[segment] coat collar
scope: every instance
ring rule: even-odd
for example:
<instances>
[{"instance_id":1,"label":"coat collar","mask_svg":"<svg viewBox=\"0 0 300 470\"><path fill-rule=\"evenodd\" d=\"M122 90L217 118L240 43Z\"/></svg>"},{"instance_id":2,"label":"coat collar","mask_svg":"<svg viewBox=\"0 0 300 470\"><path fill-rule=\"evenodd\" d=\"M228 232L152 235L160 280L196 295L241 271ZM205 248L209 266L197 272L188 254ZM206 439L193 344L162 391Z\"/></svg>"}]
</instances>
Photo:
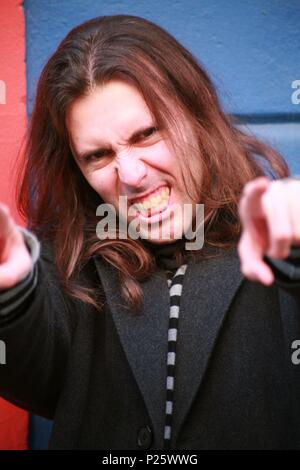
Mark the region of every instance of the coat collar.
<instances>
[{"instance_id":1,"label":"coat collar","mask_svg":"<svg viewBox=\"0 0 300 470\"><path fill-rule=\"evenodd\" d=\"M134 313L124 306L124 302L118 288L118 277L115 269L101 259L96 259L96 264L110 310L122 345L136 381L143 397L153 426L156 438L155 446L161 446L164 422L165 395L160 392L165 389L166 373L167 339L169 308L169 291L164 273L160 270L148 280L141 283L143 298L143 307L138 315Z\"/></svg>"},{"instance_id":2,"label":"coat collar","mask_svg":"<svg viewBox=\"0 0 300 470\"><path fill-rule=\"evenodd\" d=\"M190 263L184 278L180 308L179 329L176 362L176 380L174 398L175 405L173 418L172 441L174 446L179 432L188 413L205 375L212 353L225 318L235 295L243 279L240 269L240 263L235 248L227 251L215 252L215 256L197 263Z\"/></svg>"},{"instance_id":3,"label":"coat collar","mask_svg":"<svg viewBox=\"0 0 300 470\"><path fill-rule=\"evenodd\" d=\"M184 278L180 310L176 363L175 390L175 404L172 428L172 442L175 443L181 427L204 377L210 358L226 313L242 280L239 265L239 259L234 249L220 251L218 255L198 262L189 264ZM165 404L166 394L161 392L166 386L167 337L169 318L169 290L164 272L160 269L148 280L141 283L143 295L143 307L140 314L134 314L125 306L118 287L118 276L116 270L101 258L95 258L96 265L119 337L136 381L143 397L152 422L156 438L155 447L162 447L165 415Z\"/></svg>"}]
</instances>

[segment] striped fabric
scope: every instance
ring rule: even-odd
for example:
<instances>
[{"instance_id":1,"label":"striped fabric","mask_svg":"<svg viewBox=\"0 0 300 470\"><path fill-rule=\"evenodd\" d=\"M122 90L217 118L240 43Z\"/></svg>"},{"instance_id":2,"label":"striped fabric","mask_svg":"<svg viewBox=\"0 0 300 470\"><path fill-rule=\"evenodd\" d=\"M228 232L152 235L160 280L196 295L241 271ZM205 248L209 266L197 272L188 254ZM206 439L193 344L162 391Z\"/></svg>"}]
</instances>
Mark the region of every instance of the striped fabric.
<instances>
[{"instance_id":1,"label":"striped fabric","mask_svg":"<svg viewBox=\"0 0 300 470\"><path fill-rule=\"evenodd\" d=\"M186 271L187 265L183 265L177 269L173 278L167 280L170 290L170 313L169 317L168 340L167 367L166 394L166 399L164 437L164 446L166 450L170 448L172 425L173 405L175 378L176 350L180 305L180 301L184 276Z\"/></svg>"}]
</instances>

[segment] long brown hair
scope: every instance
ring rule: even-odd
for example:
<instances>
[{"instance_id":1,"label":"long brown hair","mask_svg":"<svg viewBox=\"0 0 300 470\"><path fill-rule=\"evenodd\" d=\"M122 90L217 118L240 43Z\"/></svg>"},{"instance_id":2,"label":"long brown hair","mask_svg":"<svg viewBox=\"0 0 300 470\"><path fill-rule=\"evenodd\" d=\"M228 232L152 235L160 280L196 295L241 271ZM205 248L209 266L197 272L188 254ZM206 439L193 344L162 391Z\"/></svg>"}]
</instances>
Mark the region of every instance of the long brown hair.
<instances>
[{"instance_id":1,"label":"long brown hair","mask_svg":"<svg viewBox=\"0 0 300 470\"><path fill-rule=\"evenodd\" d=\"M55 255L55 261L63 288L71 295L100 308L96 298L96 289L79 284L77 275L94 254L101 256L118 269L123 299L135 310L141 305L141 291L138 281L145 279L155 268L154 258L139 240L99 240L96 235L96 207L103 201L84 179L73 158L69 142L66 117L70 104L78 98L89 94L98 85L102 85L115 78L134 84L143 96L159 127L164 129L172 144L187 191L193 199L205 204L205 243L225 248L235 244L240 233L237 205L243 186L251 179L264 174L265 165L279 177L288 175L287 165L276 151L243 132L234 120L222 111L214 86L201 64L165 30L145 19L136 16L116 15L95 18L75 28L68 34L48 61L40 76L24 154L25 165L18 191L18 204L20 212L31 221L31 228L43 240L51 241Z\"/></svg>"}]
</instances>

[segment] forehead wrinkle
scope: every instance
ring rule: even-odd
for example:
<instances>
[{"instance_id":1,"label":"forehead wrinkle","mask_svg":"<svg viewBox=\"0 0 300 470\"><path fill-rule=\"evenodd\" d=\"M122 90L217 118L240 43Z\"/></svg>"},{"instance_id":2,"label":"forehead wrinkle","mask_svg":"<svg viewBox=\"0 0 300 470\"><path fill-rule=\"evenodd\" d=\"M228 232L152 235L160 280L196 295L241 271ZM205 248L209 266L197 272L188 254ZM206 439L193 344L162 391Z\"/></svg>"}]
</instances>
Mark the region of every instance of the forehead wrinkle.
<instances>
[{"instance_id":1,"label":"forehead wrinkle","mask_svg":"<svg viewBox=\"0 0 300 470\"><path fill-rule=\"evenodd\" d=\"M115 146L120 146L125 145L129 143L130 139L134 133L153 124L153 120L151 116L146 118L144 114L142 118L141 114L130 121L138 123L132 126L128 125L126 131L124 130L124 134L126 132L126 137L125 135L122 137L118 136L115 142L113 138L106 140L101 137L103 134L103 127L101 130L96 127L95 130L90 128L88 129L89 135L84 139L84 143L80 145L81 148L78 149L78 153L89 151L89 148L93 149L95 147L111 148Z\"/></svg>"}]
</instances>

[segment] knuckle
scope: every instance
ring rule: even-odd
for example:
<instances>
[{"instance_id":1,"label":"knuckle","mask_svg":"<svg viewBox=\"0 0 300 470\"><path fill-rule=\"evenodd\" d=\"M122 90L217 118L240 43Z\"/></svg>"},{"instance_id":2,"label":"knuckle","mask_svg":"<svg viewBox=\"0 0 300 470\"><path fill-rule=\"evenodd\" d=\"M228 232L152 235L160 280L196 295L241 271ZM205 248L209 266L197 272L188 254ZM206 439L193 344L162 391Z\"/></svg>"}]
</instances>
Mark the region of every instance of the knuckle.
<instances>
[{"instance_id":1,"label":"knuckle","mask_svg":"<svg viewBox=\"0 0 300 470\"><path fill-rule=\"evenodd\" d=\"M281 229L276 229L273 234L273 238L274 242L281 244L283 244L291 242L292 238L292 234L288 231Z\"/></svg>"},{"instance_id":2,"label":"knuckle","mask_svg":"<svg viewBox=\"0 0 300 470\"><path fill-rule=\"evenodd\" d=\"M252 268L249 264L243 264L241 267L241 271L244 276L249 279L255 279L255 275Z\"/></svg>"},{"instance_id":3,"label":"knuckle","mask_svg":"<svg viewBox=\"0 0 300 470\"><path fill-rule=\"evenodd\" d=\"M240 240L237 246L237 251L240 256L244 255L243 254L243 242L244 241Z\"/></svg>"},{"instance_id":4,"label":"knuckle","mask_svg":"<svg viewBox=\"0 0 300 470\"><path fill-rule=\"evenodd\" d=\"M243 196L248 196L250 195L252 191L254 186L255 186L255 182L256 181L252 180L248 182L244 185L243 192L242 191Z\"/></svg>"},{"instance_id":5,"label":"knuckle","mask_svg":"<svg viewBox=\"0 0 300 470\"><path fill-rule=\"evenodd\" d=\"M0 205L0 210L5 213L8 214L10 212L9 207L5 204L1 202Z\"/></svg>"},{"instance_id":6,"label":"knuckle","mask_svg":"<svg viewBox=\"0 0 300 470\"><path fill-rule=\"evenodd\" d=\"M246 254L247 250L247 242L246 237L244 232L240 239L237 246L237 251L240 257L242 257Z\"/></svg>"},{"instance_id":7,"label":"knuckle","mask_svg":"<svg viewBox=\"0 0 300 470\"><path fill-rule=\"evenodd\" d=\"M2 279L1 280L0 285L1 283L1 288L6 289L8 289L16 285L18 281L16 276L13 274L6 274L4 278Z\"/></svg>"},{"instance_id":8,"label":"knuckle","mask_svg":"<svg viewBox=\"0 0 300 470\"><path fill-rule=\"evenodd\" d=\"M270 190L268 190L262 195L261 200L262 208L266 211L267 211L271 208L269 207L272 206L273 202L272 200L273 198L271 193Z\"/></svg>"}]
</instances>

